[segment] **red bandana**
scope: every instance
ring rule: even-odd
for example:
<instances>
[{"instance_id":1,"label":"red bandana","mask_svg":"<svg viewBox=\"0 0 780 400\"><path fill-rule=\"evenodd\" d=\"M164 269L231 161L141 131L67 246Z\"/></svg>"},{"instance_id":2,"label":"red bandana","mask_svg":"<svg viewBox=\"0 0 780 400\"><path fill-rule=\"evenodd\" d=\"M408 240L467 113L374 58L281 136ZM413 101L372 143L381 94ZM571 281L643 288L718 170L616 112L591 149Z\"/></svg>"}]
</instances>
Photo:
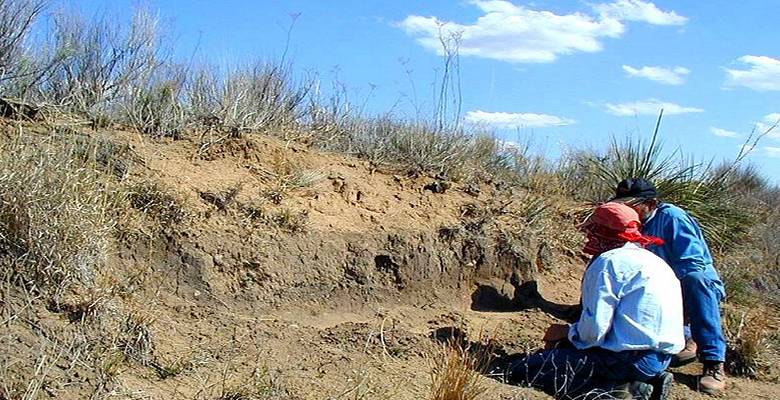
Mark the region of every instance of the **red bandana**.
<instances>
[{"instance_id":1,"label":"red bandana","mask_svg":"<svg viewBox=\"0 0 780 400\"><path fill-rule=\"evenodd\" d=\"M581 227L587 232L588 240L583 250L586 254L597 255L615 248L621 247L628 242L636 243L644 247L651 245L663 245L664 241L656 237L641 234L639 216L632 208L620 203L606 203L596 208L588 220Z\"/></svg>"}]
</instances>

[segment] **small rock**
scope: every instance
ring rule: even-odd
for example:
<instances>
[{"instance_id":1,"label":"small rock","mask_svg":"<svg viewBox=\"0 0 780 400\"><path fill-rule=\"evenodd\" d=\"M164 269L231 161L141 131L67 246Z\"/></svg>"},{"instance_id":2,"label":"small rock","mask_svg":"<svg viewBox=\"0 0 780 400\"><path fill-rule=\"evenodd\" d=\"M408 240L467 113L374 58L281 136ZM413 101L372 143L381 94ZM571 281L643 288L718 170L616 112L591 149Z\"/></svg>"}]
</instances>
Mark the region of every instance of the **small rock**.
<instances>
[{"instance_id":1,"label":"small rock","mask_svg":"<svg viewBox=\"0 0 780 400\"><path fill-rule=\"evenodd\" d=\"M434 193L438 193L439 194L444 193L449 189L451 185L449 182L437 180L424 186L423 190L428 190Z\"/></svg>"},{"instance_id":2,"label":"small rock","mask_svg":"<svg viewBox=\"0 0 780 400\"><path fill-rule=\"evenodd\" d=\"M218 254L213 254L212 257L214 265L221 267L224 266L224 258L222 255Z\"/></svg>"},{"instance_id":3,"label":"small rock","mask_svg":"<svg viewBox=\"0 0 780 400\"><path fill-rule=\"evenodd\" d=\"M464 192L474 197L478 197L481 191L478 185L473 183L471 183L465 188Z\"/></svg>"}]
</instances>

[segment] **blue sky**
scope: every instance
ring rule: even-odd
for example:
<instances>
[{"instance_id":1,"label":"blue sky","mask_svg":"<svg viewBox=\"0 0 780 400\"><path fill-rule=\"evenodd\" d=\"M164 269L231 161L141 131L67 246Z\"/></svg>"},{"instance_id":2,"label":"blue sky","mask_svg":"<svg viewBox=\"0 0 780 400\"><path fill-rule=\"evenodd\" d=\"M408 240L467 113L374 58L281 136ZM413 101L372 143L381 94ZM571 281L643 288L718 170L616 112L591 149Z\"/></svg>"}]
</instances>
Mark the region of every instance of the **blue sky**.
<instances>
[{"instance_id":1,"label":"blue sky","mask_svg":"<svg viewBox=\"0 0 780 400\"><path fill-rule=\"evenodd\" d=\"M253 1L151 0L140 4L158 14L180 60L205 59L218 63L231 64L278 57L284 53L287 33L296 13L287 55L300 75L316 73L325 83L336 79L347 86L352 101L365 105L367 112L379 113L391 110L402 116L413 116L416 108L431 110L434 84L443 67L438 35L460 35L460 68L463 117L470 122L489 126L504 140L536 143L537 149L554 157L567 147L603 148L612 135L650 135L660 108L666 110L660 133L668 151L677 148L700 159L733 159L753 127L763 130L780 119L780 36L774 17L780 13L780 3L775 0L676 0L591 0L483 1L275 0ZM780 184L780 128L765 136L748 159L774 182ZM59 6L79 9L86 14L107 13L127 18L138 1L80 0Z\"/></svg>"}]
</instances>

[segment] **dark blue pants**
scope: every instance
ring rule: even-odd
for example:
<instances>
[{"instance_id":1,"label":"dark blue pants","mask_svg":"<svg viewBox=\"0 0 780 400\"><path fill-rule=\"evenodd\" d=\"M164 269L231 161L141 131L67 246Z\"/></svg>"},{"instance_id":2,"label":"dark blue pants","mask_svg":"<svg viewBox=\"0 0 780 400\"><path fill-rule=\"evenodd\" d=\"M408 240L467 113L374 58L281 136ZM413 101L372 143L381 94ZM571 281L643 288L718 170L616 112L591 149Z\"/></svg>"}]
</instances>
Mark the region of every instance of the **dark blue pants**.
<instances>
[{"instance_id":1,"label":"dark blue pants","mask_svg":"<svg viewBox=\"0 0 780 400\"><path fill-rule=\"evenodd\" d=\"M581 396L586 393L599 393L610 392L618 385L634 381L647 381L655 377L665 370L671 359L671 355L650 351L634 351L614 352L600 348L594 348L582 350L573 348L558 348L538 352L517 360L510 364L506 376L508 383L536 387L558 398Z\"/></svg>"},{"instance_id":2,"label":"dark blue pants","mask_svg":"<svg viewBox=\"0 0 780 400\"><path fill-rule=\"evenodd\" d=\"M692 338L697 344L701 360L708 361L725 361L726 343L721 324L720 306L723 290L721 285L706 276L701 272L691 272L683 277L680 281L682 289L684 312L690 324L690 333Z\"/></svg>"}]
</instances>

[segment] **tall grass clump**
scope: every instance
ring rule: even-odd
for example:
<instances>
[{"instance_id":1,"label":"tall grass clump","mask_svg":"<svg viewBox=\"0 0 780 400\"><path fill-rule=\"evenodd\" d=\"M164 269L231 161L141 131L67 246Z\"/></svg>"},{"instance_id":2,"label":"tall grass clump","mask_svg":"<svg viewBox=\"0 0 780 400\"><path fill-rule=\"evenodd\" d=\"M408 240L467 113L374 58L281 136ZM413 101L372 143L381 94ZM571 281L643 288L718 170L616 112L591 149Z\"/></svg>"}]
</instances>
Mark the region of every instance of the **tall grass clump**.
<instances>
[{"instance_id":1,"label":"tall grass clump","mask_svg":"<svg viewBox=\"0 0 780 400\"><path fill-rule=\"evenodd\" d=\"M205 67L193 72L186 89L186 98L192 120L207 128L214 128L233 137L240 137L250 132L291 127L300 120L304 111L304 101L311 85L306 82L297 82L293 79L289 65L271 62L259 62L252 65L225 72L211 67Z\"/></svg>"},{"instance_id":2,"label":"tall grass clump","mask_svg":"<svg viewBox=\"0 0 780 400\"><path fill-rule=\"evenodd\" d=\"M770 336L771 328L768 324L770 320L766 314L766 310L761 308L740 313L732 310L726 310L723 321L725 334L727 338L726 369L731 375L755 378L768 371L771 364L769 354L771 350Z\"/></svg>"},{"instance_id":3,"label":"tall grass clump","mask_svg":"<svg viewBox=\"0 0 780 400\"><path fill-rule=\"evenodd\" d=\"M496 176L510 177L512 168L512 154L495 138L485 133L469 131L463 128L438 128L433 122L416 120L405 120L386 115L377 117L345 116L336 118L328 125L317 125L321 132L328 132L316 138L318 146L326 150L348 154L367 160L376 166L391 166L404 168L412 175L427 175L459 180L488 180Z\"/></svg>"},{"instance_id":4,"label":"tall grass clump","mask_svg":"<svg viewBox=\"0 0 780 400\"><path fill-rule=\"evenodd\" d=\"M77 148L51 139L34 145L26 142L24 137L18 137L2 145L0 152L0 254L4 279L10 279L36 292L48 292L59 294L75 283L90 284L95 276L96 269L105 261L115 221L112 210L119 195L108 185L103 176L75 154Z\"/></svg>"},{"instance_id":5,"label":"tall grass clump","mask_svg":"<svg viewBox=\"0 0 780 400\"><path fill-rule=\"evenodd\" d=\"M145 79L143 83L128 86L125 91L120 102L120 112L122 121L137 131L151 136L180 138L184 135L185 131L190 125L187 107L183 99L185 86L187 81L187 70L179 66L169 65L164 65Z\"/></svg>"},{"instance_id":6,"label":"tall grass clump","mask_svg":"<svg viewBox=\"0 0 780 400\"><path fill-rule=\"evenodd\" d=\"M120 119L121 111L119 101L134 87L144 87L144 83L162 63L161 44L158 22L155 16L145 11L137 11L129 26L105 17L89 22L79 15L67 14L58 14L53 17L50 47L57 61L37 87L37 99L61 110L74 113L86 118L94 126L101 126Z\"/></svg>"},{"instance_id":7,"label":"tall grass clump","mask_svg":"<svg viewBox=\"0 0 780 400\"><path fill-rule=\"evenodd\" d=\"M571 182L572 188L585 188L591 190L592 200L599 201L611 197L614 193L614 189L621 180L628 178L643 178L654 182L658 190L661 200L675 204L687 210L698 220L705 232L709 243L716 248L721 248L738 243L745 239L756 217L754 208L745 202L745 197L739 187L745 181L733 178L732 171L739 168L735 165L727 167L728 173L718 173L711 163L696 163L682 156L679 151L665 153L662 145L658 140L658 131L662 116L662 112L658 118L655 130L649 141L638 139L628 138L621 141L614 139L604 155L581 155L579 160L583 173L578 176L583 180Z\"/></svg>"}]
</instances>

